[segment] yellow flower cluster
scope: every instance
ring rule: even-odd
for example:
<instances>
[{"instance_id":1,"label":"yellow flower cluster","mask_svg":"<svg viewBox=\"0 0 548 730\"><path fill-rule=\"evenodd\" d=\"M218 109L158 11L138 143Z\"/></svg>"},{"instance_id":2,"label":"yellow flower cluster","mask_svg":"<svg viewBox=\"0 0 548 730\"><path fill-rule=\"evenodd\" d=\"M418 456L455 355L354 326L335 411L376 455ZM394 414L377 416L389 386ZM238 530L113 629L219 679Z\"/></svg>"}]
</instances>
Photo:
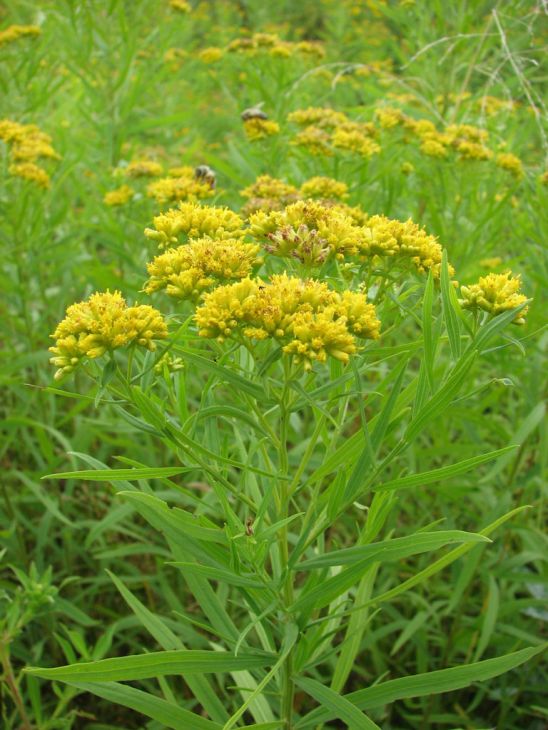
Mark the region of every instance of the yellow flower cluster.
<instances>
[{"instance_id":1,"label":"yellow flower cluster","mask_svg":"<svg viewBox=\"0 0 548 730\"><path fill-rule=\"evenodd\" d=\"M305 148L312 155L332 156L334 149L344 150L356 153L363 157L367 158L379 152L381 147L372 139L376 134L376 130L373 124L369 122L358 122L350 120L344 113L325 107L311 107L307 109L293 111L288 116L288 121L305 128L292 139L293 145Z\"/></svg>"},{"instance_id":2,"label":"yellow flower cluster","mask_svg":"<svg viewBox=\"0 0 548 730\"><path fill-rule=\"evenodd\" d=\"M258 177L253 184L240 191L240 195L248 200L242 210L242 214L246 216L258 210L263 210L268 211L275 210L279 210L289 203L299 199L300 196L299 191L296 187L281 180L272 177L268 175L263 175Z\"/></svg>"},{"instance_id":3,"label":"yellow flower cluster","mask_svg":"<svg viewBox=\"0 0 548 730\"><path fill-rule=\"evenodd\" d=\"M278 134L280 130L279 124L275 121L258 117L247 119L244 120L244 130L248 139L251 141L255 141Z\"/></svg>"},{"instance_id":4,"label":"yellow flower cluster","mask_svg":"<svg viewBox=\"0 0 548 730\"><path fill-rule=\"evenodd\" d=\"M155 161L147 159L138 159L131 162L125 167L120 169L123 175L131 178L148 177L158 177L164 172L161 164Z\"/></svg>"},{"instance_id":5,"label":"yellow flower cluster","mask_svg":"<svg viewBox=\"0 0 548 730\"><path fill-rule=\"evenodd\" d=\"M323 201L303 200L287 206L281 211L258 211L249 217L250 233L259 240L263 240L265 249L276 256L295 258L307 265L320 265L333 256L339 260L363 262L368 260L373 262L379 258L402 264L409 261L416 270L422 273L432 269L434 276L439 276L443 250L435 237L428 234L411 220L404 222L377 215L369 217L360 210L341 204L327 204Z\"/></svg>"},{"instance_id":6,"label":"yellow flower cluster","mask_svg":"<svg viewBox=\"0 0 548 730\"><path fill-rule=\"evenodd\" d=\"M509 271L501 274L492 273L480 278L478 282L469 286L462 286L460 304L465 308L475 310L481 309L494 316L519 306L528 299L520 291L521 282L519 275L515 277ZM524 324L527 311L527 306L517 314L514 320L514 324Z\"/></svg>"},{"instance_id":7,"label":"yellow flower cluster","mask_svg":"<svg viewBox=\"0 0 548 730\"><path fill-rule=\"evenodd\" d=\"M509 172L518 179L521 179L525 174L521 160L516 155L509 153L500 153L496 159L496 165L501 168Z\"/></svg>"},{"instance_id":8,"label":"yellow flower cluster","mask_svg":"<svg viewBox=\"0 0 548 730\"><path fill-rule=\"evenodd\" d=\"M134 194L134 190L128 185L124 185L116 189L108 192L104 196L103 200L106 205L111 207L124 205L131 200Z\"/></svg>"},{"instance_id":9,"label":"yellow flower cluster","mask_svg":"<svg viewBox=\"0 0 548 730\"><path fill-rule=\"evenodd\" d=\"M326 200L342 200L348 197L348 186L345 182L338 181L332 178L321 176L317 176L311 178L302 185L300 189L301 195L305 198L320 198Z\"/></svg>"},{"instance_id":10,"label":"yellow flower cluster","mask_svg":"<svg viewBox=\"0 0 548 730\"><path fill-rule=\"evenodd\" d=\"M175 10L186 14L191 12L192 8L190 4L187 0L169 0L170 7Z\"/></svg>"},{"instance_id":11,"label":"yellow flower cluster","mask_svg":"<svg viewBox=\"0 0 548 730\"><path fill-rule=\"evenodd\" d=\"M389 257L389 259L410 260L414 267L421 273L431 270L437 278L440 273L442 257L442 248L435 236L428 234L410 219L405 222L388 218L384 216L376 215L369 218L365 227L367 234L367 244L361 248L367 251L367 255L372 256Z\"/></svg>"},{"instance_id":12,"label":"yellow flower cluster","mask_svg":"<svg viewBox=\"0 0 548 730\"><path fill-rule=\"evenodd\" d=\"M5 119L0 121L0 140L4 141L9 147L9 155L12 162L8 169L9 174L35 182L41 187L48 188L50 184L50 178L46 170L37 165L36 161L42 158L61 159L53 147L51 137L32 124L25 125Z\"/></svg>"},{"instance_id":13,"label":"yellow flower cluster","mask_svg":"<svg viewBox=\"0 0 548 730\"><path fill-rule=\"evenodd\" d=\"M281 344L285 353L290 355L307 370L311 369L313 361L324 362L330 356L345 362L357 351L356 339L375 339L379 337L380 325L373 305L367 302L365 293L345 291L342 295L330 289L327 284L310 279L303 280L284 274L272 276L268 282L248 278L235 284L219 287L204 297L204 303L195 311L200 336L214 338L222 342L229 337L263 340L272 338Z\"/></svg>"},{"instance_id":14,"label":"yellow flower cluster","mask_svg":"<svg viewBox=\"0 0 548 730\"><path fill-rule=\"evenodd\" d=\"M178 177L171 177L161 178L151 183L147 187L147 195L162 204L169 202L180 201L195 201L211 197L214 193L212 186L206 182L196 179L193 168L181 168L186 172Z\"/></svg>"},{"instance_id":15,"label":"yellow flower cluster","mask_svg":"<svg viewBox=\"0 0 548 730\"><path fill-rule=\"evenodd\" d=\"M305 41L295 42L285 41L275 34L269 33L256 33L249 37L239 38L230 42L226 48L227 53L234 53L243 54L249 56L255 56L262 53L273 57L284 58L288 58L298 54L313 57L320 60L325 54L324 46L320 42Z\"/></svg>"},{"instance_id":16,"label":"yellow flower cluster","mask_svg":"<svg viewBox=\"0 0 548 730\"><path fill-rule=\"evenodd\" d=\"M223 57L224 53L222 49L218 47L208 47L200 50L197 55L197 58L201 61L208 64L214 63L218 61Z\"/></svg>"},{"instance_id":17,"label":"yellow flower cluster","mask_svg":"<svg viewBox=\"0 0 548 730\"><path fill-rule=\"evenodd\" d=\"M41 34L41 28L35 25L12 25L0 32L0 47L6 44L11 43L23 37L35 37Z\"/></svg>"},{"instance_id":18,"label":"yellow flower cluster","mask_svg":"<svg viewBox=\"0 0 548 730\"><path fill-rule=\"evenodd\" d=\"M146 267L150 276L143 290L148 294L164 289L168 295L181 299L198 299L203 292L220 284L245 278L251 273L252 268L262 262L257 256L260 249L259 245L242 243L241 239L220 239L202 238L168 251L154 258Z\"/></svg>"},{"instance_id":19,"label":"yellow flower cluster","mask_svg":"<svg viewBox=\"0 0 548 730\"><path fill-rule=\"evenodd\" d=\"M406 115L401 109L389 107L382 107L375 110L375 116L381 128L388 130L400 127L404 130L404 141L408 141L407 135L410 134L420 142L420 151L427 156L441 158L447 158L452 150L458 154L458 158L463 161L470 160L486 161L493 159L494 153L487 145L489 135L486 130L467 124L451 124L441 131L437 129L434 123L427 119L415 119ZM500 167L510 172L519 179L524 175L522 162L516 156L508 153L497 155L496 164Z\"/></svg>"},{"instance_id":20,"label":"yellow flower cluster","mask_svg":"<svg viewBox=\"0 0 548 730\"><path fill-rule=\"evenodd\" d=\"M343 128L337 128L333 133L331 140L334 147L340 149L355 152L365 158L370 157L380 151L380 146L369 137L357 130L347 130Z\"/></svg>"},{"instance_id":21,"label":"yellow flower cluster","mask_svg":"<svg viewBox=\"0 0 548 730\"><path fill-rule=\"evenodd\" d=\"M189 202L179 203L179 208L169 210L153 219L154 228L145 228L145 235L151 240L155 241L160 249L174 246L186 240L206 237L220 239L240 238L244 236L243 220L239 215L226 207L204 206Z\"/></svg>"},{"instance_id":22,"label":"yellow flower cluster","mask_svg":"<svg viewBox=\"0 0 548 730\"><path fill-rule=\"evenodd\" d=\"M485 113L489 116L494 116L504 111L512 113L517 109L518 105L514 100L508 99L502 99L492 96L486 95L477 100L476 105L480 112Z\"/></svg>"},{"instance_id":23,"label":"yellow flower cluster","mask_svg":"<svg viewBox=\"0 0 548 730\"><path fill-rule=\"evenodd\" d=\"M365 238L363 229L358 226L342 207L326 205L319 201L307 200L291 204L282 211L265 212L260 210L249 217L250 233L256 238L265 240L265 249L275 255L283 257L294 257L307 264L322 264L331 254L340 259L357 255L360 251Z\"/></svg>"},{"instance_id":24,"label":"yellow flower cluster","mask_svg":"<svg viewBox=\"0 0 548 730\"><path fill-rule=\"evenodd\" d=\"M288 121L304 127L314 126L321 128L331 129L348 121L348 117L343 113L335 110L329 107L309 107L309 108L292 112L287 117Z\"/></svg>"},{"instance_id":25,"label":"yellow flower cluster","mask_svg":"<svg viewBox=\"0 0 548 730\"><path fill-rule=\"evenodd\" d=\"M25 162L21 163L13 163L8 168L8 174L36 183L40 187L47 189L50 185L50 177L44 169L32 162Z\"/></svg>"},{"instance_id":26,"label":"yellow flower cluster","mask_svg":"<svg viewBox=\"0 0 548 730\"><path fill-rule=\"evenodd\" d=\"M95 293L86 301L71 305L67 310L65 319L60 323L51 337L55 340L55 345L49 349L54 355L50 360L58 369L54 378L59 379L70 373L85 359L97 358L115 349L131 345L138 345L151 350L155 349L155 340L167 338L167 328L161 314L149 305L139 305L128 307L120 292L107 293Z\"/></svg>"}]
</instances>

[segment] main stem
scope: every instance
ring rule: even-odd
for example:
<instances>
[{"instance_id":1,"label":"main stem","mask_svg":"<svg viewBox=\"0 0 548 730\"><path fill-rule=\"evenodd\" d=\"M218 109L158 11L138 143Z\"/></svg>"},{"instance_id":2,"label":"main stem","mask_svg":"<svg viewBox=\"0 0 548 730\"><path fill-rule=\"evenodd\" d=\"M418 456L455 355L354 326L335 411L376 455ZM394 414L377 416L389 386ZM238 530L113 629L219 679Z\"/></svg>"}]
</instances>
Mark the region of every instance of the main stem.
<instances>
[{"instance_id":1,"label":"main stem","mask_svg":"<svg viewBox=\"0 0 548 730\"><path fill-rule=\"evenodd\" d=\"M279 493L280 519L285 521L289 514L289 505L290 499L288 475L289 471L287 444L290 412L287 407L288 385L287 386L288 374L286 371L286 378L280 402L280 429L279 452ZM294 687L292 679L292 668L293 662L292 651L290 651L282 667L281 710L280 715L285 724L284 730L291 730L292 726L293 703L294 697ZM287 568L289 560L288 524L284 522L279 532L279 549L282 568L287 571L284 579L283 588L284 605L287 610L293 604L293 591L292 572Z\"/></svg>"},{"instance_id":2,"label":"main stem","mask_svg":"<svg viewBox=\"0 0 548 730\"><path fill-rule=\"evenodd\" d=\"M22 722L21 726L22 730L32 730L32 725L26 711L24 703L20 693L17 681L12 667L10 658L9 639L3 639L0 643L0 665L3 670L3 677L1 677L6 683L11 693L14 702Z\"/></svg>"}]
</instances>

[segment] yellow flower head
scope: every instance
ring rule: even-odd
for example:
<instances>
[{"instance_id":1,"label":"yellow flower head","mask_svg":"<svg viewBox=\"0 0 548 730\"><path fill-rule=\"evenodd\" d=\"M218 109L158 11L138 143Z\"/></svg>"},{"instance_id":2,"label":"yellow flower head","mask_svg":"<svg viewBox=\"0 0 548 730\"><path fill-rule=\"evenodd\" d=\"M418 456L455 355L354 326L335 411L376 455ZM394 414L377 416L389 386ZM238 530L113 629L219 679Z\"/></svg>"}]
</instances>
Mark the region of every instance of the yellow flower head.
<instances>
[{"instance_id":1,"label":"yellow flower head","mask_svg":"<svg viewBox=\"0 0 548 730\"><path fill-rule=\"evenodd\" d=\"M24 125L5 119L0 121L0 139L10 145L10 156L13 161L35 162L39 158L61 159L51 144L52 140L50 136L40 130L37 126L32 124Z\"/></svg>"},{"instance_id":2,"label":"yellow flower head","mask_svg":"<svg viewBox=\"0 0 548 730\"><path fill-rule=\"evenodd\" d=\"M492 258L487 258L480 260L480 266L491 269L492 268L496 268L502 264L502 258L498 257L490 257Z\"/></svg>"},{"instance_id":3,"label":"yellow flower head","mask_svg":"<svg viewBox=\"0 0 548 730\"><path fill-rule=\"evenodd\" d=\"M333 152L330 143L331 138L329 133L323 128L312 125L308 126L296 135L291 142L292 145L305 148L312 156L332 156Z\"/></svg>"},{"instance_id":4,"label":"yellow flower head","mask_svg":"<svg viewBox=\"0 0 548 730\"><path fill-rule=\"evenodd\" d=\"M202 238L191 242L156 257L147 267L150 277L143 290L149 294L164 288L168 295L182 299L197 299L205 291L216 285L248 277L252 268L260 262L257 256L260 249L259 245L242 243L240 239L217 240L208 238Z\"/></svg>"},{"instance_id":5,"label":"yellow flower head","mask_svg":"<svg viewBox=\"0 0 548 730\"><path fill-rule=\"evenodd\" d=\"M156 199L159 203L163 203L177 201L195 201L213 196L214 192L210 185L195 179L196 178L185 175L180 177L171 177L163 178L151 183L147 187L147 195Z\"/></svg>"},{"instance_id":6,"label":"yellow flower head","mask_svg":"<svg viewBox=\"0 0 548 730\"><path fill-rule=\"evenodd\" d=\"M191 13L192 7L187 0L169 0L170 7L175 10L186 14Z\"/></svg>"},{"instance_id":7,"label":"yellow flower head","mask_svg":"<svg viewBox=\"0 0 548 730\"><path fill-rule=\"evenodd\" d=\"M35 37L41 35L41 28L35 25L12 25L0 32L0 47L6 44L11 43L23 37Z\"/></svg>"},{"instance_id":8,"label":"yellow flower head","mask_svg":"<svg viewBox=\"0 0 548 730\"><path fill-rule=\"evenodd\" d=\"M325 49L322 43L318 42L310 41L300 41L295 44L295 50L299 53L313 57L317 59L322 59L325 55Z\"/></svg>"},{"instance_id":9,"label":"yellow flower head","mask_svg":"<svg viewBox=\"0 0 548 730\"><path fill-rule=\"evenodd\" d=\"M512 153L502 153L497 155L496 162L497 166L509 172L518 179L521 179L524 175L523 165L520 159Z\"/></svg>"},{"instance_id":10,"label":"yellow flower head","mask_svg":"<svg viewBox=\"0 0 548 730\"><path fill-rule=\"evenodd\" d=\"M50 185L50 177L44 169L32 162L22 162L24 163L11 164L8 168L9 174L35 183L40 187L47 189Z\"/></svg>"},{"instance_id":11,"label":"yellow flower head","mask_svg":"<svg viewBox=\"0 0 548 730\"><path fill-rule=\"evenodd\" d=\"M438 140L434 138L427 138L420 144L420 151L427 155L432 157L443 158L447 156L448 152L447 147Z\"/></svg>"},{"instance_id":12,"label":"yellow flower head","mask_svg":"<svg viewBox=\"0 0 548 730\"><path fill-rule=\"evenodd\" d=\"M337 256L356 255L360 249L364 236L363 229L359 227L344 206L334 205L330 206L318 201L306 200L289 205L282 211L269 213L257 212L249 217L250 231L254 237L266 239L266 249L278 256L292 256L308 264L321 264L331 253Z\"/></svg>"},{"instance_id":13,"label":"yellow flower head","mask_svg":"<svg viewBox=\"0 0 548 730\"><path fill-rule=\"evenodd\" d=\"M514 308L526 301L527 297L520 292L521 281L519 275L514 277L511 271L500 274L491 273L484 277L480 277L478 282L467 287L462 285L461 289L462 299L458 300L464 308L475 310L481 309L494 316ZM514 320L514 324L524 324L527 311L527 306L517 314Z\"/></svg>"},{"instance_id":14,"label":"yellow flower head","mask_svg":"<svg viewBox=\"0 0 548 730\"><path fill-rule=\"evenodd\" d=\"M355 152L363 157L368 158L380 151L380 146L369 137L357 130L347 130L341 127L335 129L332 135L331 140L333 147L344 150Z\"/></svg>"},{"instance_id":15,"label":"yellow flower head","mask_svg":"<svg viewBox=\"0 0 548 730\"><path fill-rule=\"evenodd\" d=\"M199 51L197 55L198 59L204 63L210 64L219 61L223 56L223 49L216 47L207 47Z\"/></svg>"},{"instance_id":16,"label":"yellow flower head","mask_svg":"<svg viewBox=\"0 0 548 730\"><path fill-rule=\"evenodd\" d=\"M348 188L347 184L328 177L317 176L310 179L301 186L300 192L303 197L328 199L338 199L342 200L348 197Z\"/></svg>"},{"instance_id":17,"label":"yellow flower head","mask_svg":"<svg viewBox=\"0 0 548 730\"><path fill-rule=\"evenodd\" d=\"M343 124L348 121L348 117L343 113L328 107L309 107L309 108L292 112L287 116L288 121L299 125L305 127L311 126L328 129Z\"/></svg>"},{"instance_id":18,"label":"yellow flower head","mask_svg":"<svg viewBox=\"0 0 548 730\"><path fill-rule=\"evenodd\" d=\"M442 258L442 248L435 236L429 235L411 220L404 222L377 215L369 218L366 225L367 237L366 251L368 255L374 255L384 257L392 257L401 261L409 260L420 273L431 270L435 276L439 276Z\"/></svg>"},{"instance_id":19,"label":"yellow flower head","mask_svg":"<svg viewBox=\"0 0 548 730\"><path fill-rule=\"evenodd\" d=\"M400 109L389 107L375 109L375 115L382 129L391 129L403 123L405 116Z\"/></svg>"},{"instance_id":20,"label":"yellow flower head","mask_svg":"<svg viewBox=\"0 0 548 730\"><path fill-rule=\"evenodd\" d=\"M276 122L271 120L256 117L244 120L244 129L247 137L250 141L254 141L278 134L280 130L280 125Z\"/></svg>"},{"instance_id":21,"label":"yellow flower head","mask_svg":"<svg viewBox=\"0 0 548 730\"><path fill-rule=\"evenodd\" d=\"M167 328L161 314L155 309L147 305L139 305L128 307L120 292L107 293L95 293L86 301L71 305L67 310L65 319L60 323L51 337L57 342L50 349L54 356L50 360L58 369L55 375L56 380L70 373L84 360L97 358L117 348L133 345L138 345L153 351L156 346L154 340L167 338Z\"/></svg>"},{"instance_id":22,"label":"yellow flower head","mask_svg":"<svg viewBox=\"0 0 548 730\"><path fill-rule=\"evenodd\" d=\"M242 238L245 234L242 218L227 207L205 206L196 203L184 202L179 204L178 208L169 210L153 219L154 228L145 228L145 235L150 239L157 242L160 249L175 246L185 240L205 237L219 239Z\"/></svg>"},{"instance_id":23,"label":"yellow flower head","mask_svg":"<svg viewBox=\"0 0 548 730\"><path fill-rule=\"evenodd\" d=\"M122 169L123 174L130 178L149 177L156 177L162 174L163 169L161 164L151 160L143 159L141 160L135 160L129 163L126 167Z\"/></svg>"},{"instance_id":24,"label":"yellow flower head","mask_svg":"<svg viewBox=\"0 0 548 730\"><path fill-rule=\"evenodd\" d=\"M272 276L268 282L247 279L236 284L220 287L205 295L203 305L196 310L196 318L200 335L206 337L214 337L221 341L228 337L247 338L253 340L273 339L282 345L285 353L290 355L307 369L311 368L314 361L325 362L329 355L346 363L357 348L355 337L375 339L379 334L379 324L373 306L366 301L365 294L348 292L341 295L330 289L325 283L310 279L304 280L284 274Z\"/></svg>"},{"instance_id":25,"label":"yellow flower head","mask_svg":"<svg viewBox=\"0 0 548 730\"><path fill-rule=\"evenodd\" d=\"M491 159L493 155L491 150L480 143L463 140L457 143L456 148L462 160L478 160L483 161Z\"/></svg>"},{"instance_id":26,"label":"yellow flower head","mask_svg":"<svg viewBox=\"0 0 548 730\"><path fill-rule=\"evenodd\" d=\"M125 204L134 196L134 191L129 185L124 185L116 189L105 194L103 200L106 205L111 206L120 206Z\"/></svg>"},{"instance_id":27,"label":"yellow flower head","mask_svg":"<svg viewBox=\"0 0 548 730\"><path fill-rule=\"evenodd\" d=\"M298 191L296 187L281 180L272 177L268 175L263 175L258 177L254 183L241 191L240 194L246 198L268 198L281 199L297 195Z\"/></svg>"}]
</instances>

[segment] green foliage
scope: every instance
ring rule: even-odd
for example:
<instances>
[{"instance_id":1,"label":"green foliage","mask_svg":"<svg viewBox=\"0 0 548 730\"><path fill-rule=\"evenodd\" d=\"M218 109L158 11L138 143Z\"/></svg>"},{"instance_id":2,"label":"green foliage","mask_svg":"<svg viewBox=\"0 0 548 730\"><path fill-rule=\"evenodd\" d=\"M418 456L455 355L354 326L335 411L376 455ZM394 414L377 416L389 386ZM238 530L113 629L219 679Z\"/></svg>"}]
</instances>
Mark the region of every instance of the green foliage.
<instances>
[{"instance_id":1,"label":"green foliage","mask_svg":"<svg viewBox=\"0 0 548 730\"><path fill-rule=\"evenodd\" d=\"M10 173L10 148L0 135L1 378L0 619L0 726L41 730L135 728L296 730L302 728L543 728L546 597L543 476L546 468L544 290L547 282L542 209L546 208L542 87L540 3L442 2L190 2L190 13L175 10L167 0L12 1L0 9L0 33L13 24L38 24L41 34L0 45L1 116L19 124L35 124L50 136L60 159L41 160L52 180L48 189ZM346 261L332 260L308 269L302 262L264 254L259 276L278 272L321 278L338 292L364 285L382 323L381 339L368 341L346 364L334 358L303 371L276 344L200 338L191 305L142 293L147 264L158 252L142 230L173 205L147 196L148 178L128 178L127 165L142 158L170 167L209 165L218 177L210 204L242 209L241 190L265 174L297 187L314 176L329 176L348 185L347 204L404 221L411 217L445 247L439 273L398 268L383 257L351 274ZM106 289L121 290L129 303L152 304L166 315L170 335L152 352L132 347L89 362L55 386L46 348L67 306ZM290 112L312 106L330 107L357 122L375 122L380 152L367 159L340 150L318 157L294 143L299 128L287 119ZM430 157L407 128L378 126L376 112L389 107L438 126L470 124L488 132L492 160ZM457 286L509 269L520 274L527 301L497 315L466 309ZM232 53L206 63L203 49L225 48L235 39L272 31L288 42L312 41L309 54ZM240 113L258 104L280 127L279 134L253 142L245 137ZM517 154L525 173L516 176L495 163L499 152ZM107 206L103 197L127 182L134 190L125 205Z\"/></svg>"}]
</instances>

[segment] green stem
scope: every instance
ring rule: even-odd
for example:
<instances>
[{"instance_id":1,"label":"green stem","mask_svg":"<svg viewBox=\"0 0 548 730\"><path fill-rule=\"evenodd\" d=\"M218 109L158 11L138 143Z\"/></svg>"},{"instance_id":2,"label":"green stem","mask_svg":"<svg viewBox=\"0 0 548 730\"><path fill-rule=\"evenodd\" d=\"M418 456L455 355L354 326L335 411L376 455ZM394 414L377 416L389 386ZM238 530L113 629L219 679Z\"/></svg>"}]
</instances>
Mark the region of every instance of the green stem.
<instances>
[{"instance_id":1,"label":"green stem","mask_svg":"<svg viewBox=\"0 0 548 730\"><path fill-rule=\"evenodd\" d=\"M290 412L288 408L288 401L290 372L284 361L285 376L284 385L280 400L280 434L278 451L279 455L279 482L278 487L279 499L280 519L285 520L289 516L290 496L290 486L287 477L289 470L288 452L287 448ZM280 715L285 724L283 730L291 730L292 722L294 695L294 686L292 678L293 666L292 649L287 655L281 669L282 673L281 700ZM293 604L293 578L292 571L288 569L289 553L289 546L288 541L289 527L285 522L279 530L279 549L282 567L286 571L283 583L283 596L285 608L287 609Z\"/></svg>"},{"instance_id":2,"label":"green stem","mask_svg":"<svg viewBox=\"0 0 548 730\"><path fill-rule=\"evenodd\" d=\"M1 679L5 682L9 690L22 722L21 727L24 730L32 730L32 725L26 711L22 697L20 693L17 681L11 664L9 646L9 639L3 639L0 643L0 660L3 670L3 675Z\"/></svg>"}]
</instances>

